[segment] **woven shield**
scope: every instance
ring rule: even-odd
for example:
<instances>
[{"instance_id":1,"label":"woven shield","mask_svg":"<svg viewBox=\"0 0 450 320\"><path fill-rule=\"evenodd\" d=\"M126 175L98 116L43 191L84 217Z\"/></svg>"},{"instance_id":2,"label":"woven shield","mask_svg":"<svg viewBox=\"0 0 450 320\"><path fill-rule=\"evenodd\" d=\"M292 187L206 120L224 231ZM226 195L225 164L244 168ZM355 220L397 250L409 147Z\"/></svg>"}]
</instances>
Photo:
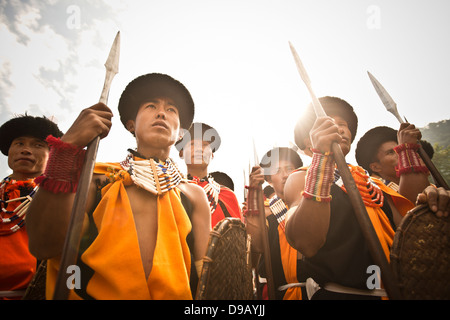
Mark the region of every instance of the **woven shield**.
<instances>
[{"instance_id":1,"label":"woven shield","mask_svg":"<svg viewBox=\"0 0 450 320\"><path fill-rule=\"evenodd\" d=\"M196 297L197 300L248 300L253 299L253 289L250 258L250 239L247 235L245 226L240 219L234 218L225 218L216 225L210 234L209 243L206 255L203 260L203 266L197 290Z\"/></svg>"},{"instance_id":2,"label":"woven shield","mask_svg":"<svg viewBox=\"0 0 450 320\"><path fill-rule=\"evenodd\" d=\"M400 290L404 299L450 299L450 218L437 218L435 214L429 209L427 205L421 205L408 212L403 219L396 232L391 253L391 263L395 276L397 277Z\"/></svg>"},{"instance_id":3,"label":"woven shield","mask_svg":"<svg viewBox=\"0 0 450 320\"><path fill-rule=\"evenodd\" d=\"M28 286L22 299L23 300L46 300L45 290L46 292L46 278L47 264L47 260L43 260L40 264L32 280Z\"/></svg>"}]
</instances>

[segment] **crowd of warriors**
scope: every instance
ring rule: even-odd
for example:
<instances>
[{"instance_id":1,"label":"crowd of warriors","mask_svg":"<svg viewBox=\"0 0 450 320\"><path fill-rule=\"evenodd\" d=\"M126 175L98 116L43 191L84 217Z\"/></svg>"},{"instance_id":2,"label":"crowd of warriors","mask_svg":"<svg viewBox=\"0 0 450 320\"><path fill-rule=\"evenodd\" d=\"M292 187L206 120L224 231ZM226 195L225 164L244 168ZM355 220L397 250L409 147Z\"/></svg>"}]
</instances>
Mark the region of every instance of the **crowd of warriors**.
<instances>
[{"instance_id":1,"label":"crowd of warriors","mask_svg":"<svg viewBox=\"0 0 450 320\"><path fill-rule=\"evenodd\" d=\"M249 174L246 203L238 204L232 179L226 174L228 168L221 168L221 172L209 172L208 168L221 144L235 141L222 141L218 132L209 124L194 122L194 102L187 88L180 82L166 74L150 73L136 78L127 85L120 98L118 109L124 128L136 138L136 146L121 163L96 163L89 191L77 264L81 271L82 285L70 291L69 299L194 299L210 233L216 224L226 218L241 219L250 237L255 275L256 299L268 299L267 280L273 281L276 299L379 299L387 296L385 292L374 293L367 288L367 267L375 264L356 218L332 151L332 144L337 143L345 156L349 154L357 132L358 119L351 105L338 97L323 97L319 99L328 116L317 118L310 104L293 129L297 149L282 147L270 149ZM43 260L46 264L46 298L52 300L65 238L85 156L85 148L97 135L104 139L110 130L113 111L106 104L98 103L83 110L64 134L47 117L17 116L0 127L0 145L12 173L1 182L0 193L2 208L0 230L0 299L21 299ZM396 228L406 213L420 203L428 203L430 210L443 219L448 218L449 192L429 183L429 172L417 152L422 143L420 131L412 124L404 123L398 130L386 127L373 128L363 135L356 147L357 164L348 165L387 260ZM182 172L169 154L173 145L186 164L187 172ZM252 200L265 185L264 213ZM270 260L272 272L267 274L264 261ZM302 157L311 157L310 165L304 167ZM265 215L267 229L259 223L261 215ZM263 237L268 236L269 250L264 247Z\"/></svg>"}]
</instances>

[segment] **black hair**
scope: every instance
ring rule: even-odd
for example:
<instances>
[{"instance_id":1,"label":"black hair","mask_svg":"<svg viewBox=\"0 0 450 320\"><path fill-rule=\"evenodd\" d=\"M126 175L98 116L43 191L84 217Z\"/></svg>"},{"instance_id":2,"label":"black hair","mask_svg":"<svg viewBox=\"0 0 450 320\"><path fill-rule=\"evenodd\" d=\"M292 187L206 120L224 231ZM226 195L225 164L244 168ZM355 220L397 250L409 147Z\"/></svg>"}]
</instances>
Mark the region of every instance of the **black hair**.
<instances>
[{"instance_id":1,"label":"black hair","mask_svg":"<svg viewBox=\"0 0 450 320\"><path fill-rule=\"evenodd\" d=\"M351 142L355 139L357 133L358 119L352 106L347 102L341 98L329 96L318 98L325 112L329 116L339 116L345 119L352 135ZM306 147L303 140L308 137L311 130L317 117L316 116L312 103L309 103L303 114L296 123L294 130L294 139L297 146L303 151Z\"/></svg>"},{"instance_id":2,"label":"black hair","mask_svg":"<svg viewBox=\"0 0 450 320\"><path fill-rule=\"evenodd\" d=\"M234 183L232 179L226 173L218 171L216 171L209 174L214 178L214 180L218 183L226 187L227 187L233 191L234 191Z\"/></svg>"},{"instance_id":3,"label":"black hair","mask_svg":"<svg viewBox=\"0 0 450 320\"><path fill-rule=\"evenodd\" d=\"M58 128L57 124L45 117L36 117L25 114L23 115L19 115L5 122L0 128L0 149L3 154L7 156L11 144L13 140L19 137L28 136L34 137L44 141L50 134L57 138L62 136L63 134Z\"/></svg>"},{"instance_id":4,"label":"black hair","mask_svg":"<svg viewBox=\"0 0 450 320\"><path fill-rule=\"evenodd\" d=\"M216 129L207 124L199 122L194 122L191 126L189 130L184 130L184 134L182 138L176 142L175 146L178 151L180 151L194 138L200 135L201 139L210 143L212 152L216 152L219 148L221 143L221 139L219 134Z\"/></svg>"},{"instance_id":5,"label":"black hair","mask_svg":"<svg viewBox=\"0 0 450 320\"><path fill-rule=\"evenodd\" d=\"M270 150L265 154L261 160L260 165L263 168L264 172L265 179L268 180L269 176L275 174L274 170L274 166L278 167L279 160L286 160L291 162L296 169L303 166L303 162L300 157L298 153L292 149L287 147L277 147Z\"/></svg>"},{"instance_id":6,"label":"black hair","mask_svg":"<svg viewBox=\"0 0 450 320\"><path fill-rule=\"evenodd\" d=\"M160 96L165 96L173 99L178 109L180 121L180 128L189 129L193 120L194 114L194 102L189 92L182 83L166 74L155 73L151 73L137 77L128 84L122 93L119 101L118 108L121 121L125 127L128 120L135 120L138 111L141 104L153 98Z\"/></svg>"},{"instance_id":7,"label":"black hair","mask_svg":"<svg viewBox=\"0 0 450 320\"><path fill-rule=\"evenodd\" d=\"M364 134L358 142L355 152L355 157L358 165L362 167L369 172L370 176L374 173L370 168L370 164L374 162L378 161L377 155L379 148L382 144L386 142L393 141L397 143L397 130L384 126L380 126L371 129Z\"/></svg>"}]
</instances>

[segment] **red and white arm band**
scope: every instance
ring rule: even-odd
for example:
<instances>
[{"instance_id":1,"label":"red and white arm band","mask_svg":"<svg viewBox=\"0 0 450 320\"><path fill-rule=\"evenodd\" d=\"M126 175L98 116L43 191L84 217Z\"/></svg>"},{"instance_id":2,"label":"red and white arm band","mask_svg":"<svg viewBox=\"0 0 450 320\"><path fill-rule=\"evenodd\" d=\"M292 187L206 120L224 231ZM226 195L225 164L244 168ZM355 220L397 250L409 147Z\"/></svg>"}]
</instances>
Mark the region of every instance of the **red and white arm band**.
<instances>
[{"instance_id":1,"label":"red and white arm band","mask_svg":"<svg viewBox=\"0 0 450 320\"><path fill-rule=\"evenodd\" d=\"M46 140L50 148L50 152L45 171L42 175L36 178L35 181L40 187L53 193L72 193L76 192L86 151L81 147L66 143L50 135Z\"/></svg>"},{"instance_id":2,"label":"red and white arm band","mask_svg":"<svg viewBox=\"0 0 450 320\"><path fill-rule=\"evenodd\" d=\"M307 171L306 178L306 183L302 196L307 199L311 199L320 202L330 202L332 198L330 192L331 186L334 180L335 160L329 153L323 154L313 148L313 153L312 162Z\"/></svg>"},{"instance_id":3,"label":"red and white arm band","mask_svg":"<svg viewBox=\"0 0 450 320\"><path fill-rule=\"evenodd\" d=\"M403 175L402 174L415 172L418 173L429 173L428 168L424 164L422 160L417 152L420 147L420 144L405 143L395 147L394 150L398 155L398 162L396 168L397 176Z\"/></svg>"}]
</instances>

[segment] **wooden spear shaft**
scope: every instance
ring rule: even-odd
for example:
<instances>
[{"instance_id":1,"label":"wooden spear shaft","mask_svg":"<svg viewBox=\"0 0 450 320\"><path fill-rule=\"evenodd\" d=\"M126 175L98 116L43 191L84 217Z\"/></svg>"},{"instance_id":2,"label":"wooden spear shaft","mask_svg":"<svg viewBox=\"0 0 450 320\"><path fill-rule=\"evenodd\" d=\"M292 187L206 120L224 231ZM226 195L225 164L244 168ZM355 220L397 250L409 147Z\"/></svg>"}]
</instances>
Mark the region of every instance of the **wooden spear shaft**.
<instances>
[{"instance_id":1,"label":"wooden spear shaft","mask_svg":"<svg viewBox=\"0 0 450 320\"><path fill-rule=\"evenodd\" d=\"M100 141L100 137L96 137L93 141L90 142L87 148L78 186L75 196L71 216L65 241L59 269L57 277L53 299L56 300L64 300L68 299L69 291L69 284L67 278L68 267L76 264L81 237L82 227L83 224L89 187L91 182L94 166ZM106 104L108 97L111 84L114 77L118 72L118 68L120 44L120 31L116 36L105 65L106 69L106 73L105 80L99 102Z\"/></svg>"},{"instance_id":2,"label":"wooden spear shaft","mask_svg":"<svg viewBox=\"0 0 450 320\"><path fill-rule=\"evenodd\" d=\"M394 300L402 298L398 286L386 257L384 253L373 226L368 215L367 211L355 182L348 167L339 144L334 142L331 147L336 164L342 179L362 232L364 236L374 262L380 267L382 280L389 298ZM306 85L312 98L314 109L317 117L323 117L327 115L312 89L311 83L304 67L293 45L289 43L298 70L302 79Z\"/></svg>"},{"instance_id":3,"label":"wooden spear shaft","mask_svg":"<svg viewBox=\"0 0 450 320\"><path fill-rule=\"evenodd\" d=\"M275 292L273 275L273 271L271 261L270 247L269 245L268 232L266 224L265 208L264 203L263 193L262 186L261 186L256 189L256 196L258 207L260 221L259 221L262 233L262 239L264 251L264 261L266 273L267 285L268 296L269 300L275 300Z\"/></svg>"},{"instance_id":4,"label":"wooden spear shaft","mask_svg":"<svg viewBox=\"0 0 450 320\"><path fill-rule=\"evenodd\" d=\"M273 276L273 272L271 260L271 253L269 244L268 233L268 229L266 223L264 200L262 185L261 185L255 189L256 203L259 214L259 227L261 231L261 235L263 248L264 263L265 267L267 283L267 288L268 296L269 300L275 300L275 288ZM255 161L255 165L259 165L259 162L254 141L253 140L254 157Z\"/></svg>"}]
</instances>

